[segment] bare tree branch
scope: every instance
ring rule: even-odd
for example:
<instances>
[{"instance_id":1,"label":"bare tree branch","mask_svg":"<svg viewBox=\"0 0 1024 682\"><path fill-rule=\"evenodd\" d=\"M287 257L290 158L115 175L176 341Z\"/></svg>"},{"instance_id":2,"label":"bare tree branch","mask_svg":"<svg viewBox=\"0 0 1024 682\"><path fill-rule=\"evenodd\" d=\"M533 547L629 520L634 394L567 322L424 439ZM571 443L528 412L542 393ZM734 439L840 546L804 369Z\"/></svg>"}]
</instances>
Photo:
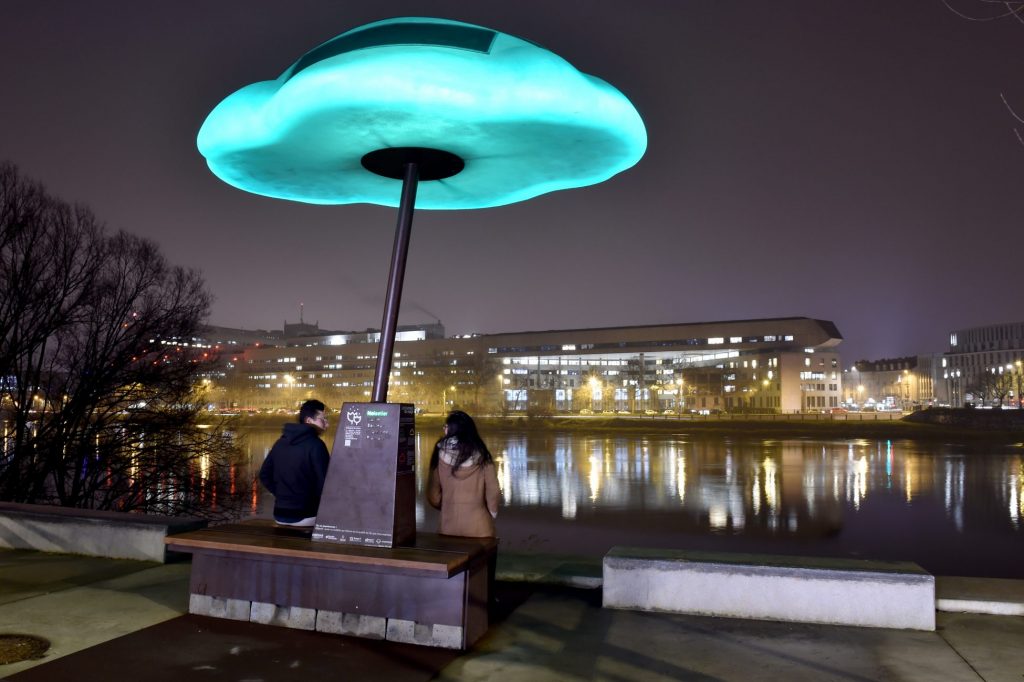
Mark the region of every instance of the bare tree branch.
<instances>
[{"instance_id":1,"label":"bare tree branch","mask_svg":"<svg viewBox=\"0 0 1024 682\"><path fill-rule=\"evenodd\" d=\"M997 6L1001 8L1000 13L990 16L980 16L966 13L959 10L948 0L941 0L947 9L961 18L972 21L983 22L994 21L1011 17L1018 21L1024 23L1024 2L1020 2L1015 0L973 0L983 6Z\"/></svg>"},{"instance_id":2,"label":"bare tree branch","mask_svg":"<svg viewBox=\"0 0 1024 682\"><path fill-rule=\"evenodd\" d=\"M199 274L169 265L152 242L122 232L108 236L88 209L67 204L48 195L40 185L21 178L13 165L0 163L0 416L14 436L0 449L0 499L128 511L136 510L170 514L229 515L239 508L252 483L237 480L239 451L221 424L199 424L202 402L195 391L200 374L210 366L193 342L209 309L210 297Z\"/></svg>"}]
</instances>

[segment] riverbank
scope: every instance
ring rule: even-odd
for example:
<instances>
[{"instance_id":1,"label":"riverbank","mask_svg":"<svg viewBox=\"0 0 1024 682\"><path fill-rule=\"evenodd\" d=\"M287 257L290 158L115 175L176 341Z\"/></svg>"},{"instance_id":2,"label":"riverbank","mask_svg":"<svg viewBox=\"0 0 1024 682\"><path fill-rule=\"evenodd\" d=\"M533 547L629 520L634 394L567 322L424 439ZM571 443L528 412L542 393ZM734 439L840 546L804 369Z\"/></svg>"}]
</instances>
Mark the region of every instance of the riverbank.
<instances>
[{"instance_id":1,"label":"riverbank","mask_svg":"<svg viewBox=\"0 0 1024 682\"><path fill-rule=\"evenodd\" d=\"M761 419L734 416L691 419L651 419L627 417L606 417L576 418L572 417L522 418L483 417L478 420L481 429L510 430L543 430L630 433L669 433L678 434L695 433L777 438L919 440L1019 444L1024 448L1024 432L1007 427L995 428L987 426L980 427L969 423L930 423L903 419L888 421ZM434 419L421 417L417 420L421 427L430 423ZM436 420L439 425L442 419L439 415Z\"/></svg>"},{"instance_id":2,"label":"riverbank","mask_svg":"<svg viewBox=\"0 0 1024 682\"><path fill-rule=\"evenodd\" d=\"M667 434L705 433L751 437L831 439L909 439L1024 445L1024 411L957 409L937 408L913 413L902 418L878 419L869 413L788 415L731 415L637 416L615 415L530 417L526 416L474 416L482 431L550 431L640 434L644 433ZM229 424L254 428L276 428L290 420L287 415L258 414L227 417ZM439 430L445 415L433 413L417 415L416 420L420 431ZM332 414L335 423L341 417Z\"/></svg>"}]
</instances>

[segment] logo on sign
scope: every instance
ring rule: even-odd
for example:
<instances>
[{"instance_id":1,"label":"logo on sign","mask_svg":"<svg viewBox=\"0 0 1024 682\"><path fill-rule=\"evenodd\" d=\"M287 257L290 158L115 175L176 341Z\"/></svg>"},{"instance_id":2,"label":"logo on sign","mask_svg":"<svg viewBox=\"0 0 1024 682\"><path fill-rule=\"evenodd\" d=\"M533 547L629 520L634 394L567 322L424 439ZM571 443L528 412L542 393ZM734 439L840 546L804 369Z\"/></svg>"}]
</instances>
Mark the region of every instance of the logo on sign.
<instances>
[{"instance_id":1,"label":"logo on sign","mask_svg":"<svg viewBox=\"0 0 1024 682\"><path fill-rule=\"evenodd\" d=\"M349 410L346 414L346 419L349 423L353 425L357 425L361 422L362 416L360 412L353 410Z\"/></svg>"}]
</instances>

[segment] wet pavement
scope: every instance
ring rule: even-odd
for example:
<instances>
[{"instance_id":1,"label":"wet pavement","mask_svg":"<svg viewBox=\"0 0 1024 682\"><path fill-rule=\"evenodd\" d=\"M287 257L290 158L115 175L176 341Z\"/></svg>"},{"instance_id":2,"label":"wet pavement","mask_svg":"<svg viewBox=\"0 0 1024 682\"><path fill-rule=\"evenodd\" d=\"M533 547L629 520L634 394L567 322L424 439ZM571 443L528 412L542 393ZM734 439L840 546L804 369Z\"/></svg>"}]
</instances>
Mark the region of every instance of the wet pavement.
<instances>
[{"instance_id":1,"label":"wet pavement","mask_svg":"<svg viewBox=\"0 0 1024 682\"><path fill-rule=\"evenodd\" d=\"M48 680L287 680L350 679L401 680L711 680L1024 680L1024 616L938 612L938 630L926 632L784 623L601 609L599 559L505 554L499 560L498 611L488 634L467 653L183 615L186 611L189 564L155 564L8 550L0 552L0 633L20 632L46 637L53 645L42 659L0 666L0 678L20 682ZM940 578L940 597L958 603L954 589L964 591L959 603L1024 604L1024 581L982 582Z\"/></svg>"}]
</instances>

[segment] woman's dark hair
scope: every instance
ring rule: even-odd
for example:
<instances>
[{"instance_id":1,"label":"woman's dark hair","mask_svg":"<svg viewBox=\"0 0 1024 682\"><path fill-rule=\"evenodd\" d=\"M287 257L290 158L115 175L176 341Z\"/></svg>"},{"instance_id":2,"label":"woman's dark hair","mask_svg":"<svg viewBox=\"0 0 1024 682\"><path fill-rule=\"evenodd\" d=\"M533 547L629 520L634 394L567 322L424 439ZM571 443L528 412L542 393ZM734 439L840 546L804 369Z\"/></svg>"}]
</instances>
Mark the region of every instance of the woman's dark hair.
<instances>
[{"instance_id":1,"label":"woman's dark hair","mask_svg":"<svg viewBox=\"0 0 1024 682\"><path fill-rule=\"evenodd\" d=\"M440 449L449 439L453 439L457 453L453 467L455 471L475 454L479 452L480 464L493 463L493 456L480 436L474 421L469 415L461 411L452 411L446 419L445 424L448 428L445 436L439 439L435 445L431 456L430 469L436 469L439 462Z\"/></svg>"}]
</instances>

